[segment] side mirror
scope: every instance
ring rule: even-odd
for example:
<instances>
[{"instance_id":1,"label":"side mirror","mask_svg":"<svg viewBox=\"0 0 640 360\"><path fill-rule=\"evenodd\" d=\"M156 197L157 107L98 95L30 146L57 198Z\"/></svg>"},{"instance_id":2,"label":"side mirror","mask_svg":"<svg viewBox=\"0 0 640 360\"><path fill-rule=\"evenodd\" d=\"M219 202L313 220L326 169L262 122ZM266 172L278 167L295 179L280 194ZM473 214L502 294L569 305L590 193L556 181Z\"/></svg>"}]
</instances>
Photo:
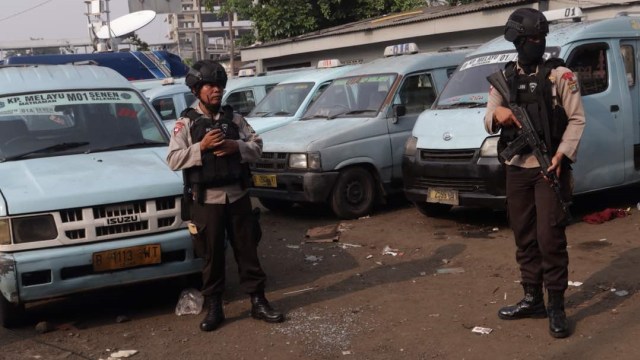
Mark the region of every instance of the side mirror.
<instances>
[{"instance_id":1,"label":"side mirror","mask_svg":"<svg viewBox=\"0 0 640 360\"><path fill-rule=\"evenodd\" d=\"M393 110L395 118L396 117L400 117L406 115L406 109L405 105L399 104L395 104L397 105L393 105Z\"/></svg>"}]
</instances>

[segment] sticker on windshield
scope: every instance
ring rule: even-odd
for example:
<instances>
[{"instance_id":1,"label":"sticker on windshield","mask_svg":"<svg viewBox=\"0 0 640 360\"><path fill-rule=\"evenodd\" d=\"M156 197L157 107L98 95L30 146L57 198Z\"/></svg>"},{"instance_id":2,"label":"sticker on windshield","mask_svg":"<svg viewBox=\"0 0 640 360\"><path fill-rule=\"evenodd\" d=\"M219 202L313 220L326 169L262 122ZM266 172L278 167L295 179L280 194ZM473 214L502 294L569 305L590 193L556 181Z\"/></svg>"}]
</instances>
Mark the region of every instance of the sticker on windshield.
<instances>
[{"instance_id":1,"label":"sticker on windshield","mask_svg":"<svg viewBox=\"0 0 640 360\"><path fill-rule=\"evenodd\" d=\"M59 92L28 94L0 98L0 105L1 113L5 114L26 113L32 113L37 112L44 107L50 106L80 104L113 103L119 103L140 104L140 99L134 92L120 91L69 91L67 92Z\"/></svg>"},{"instance_id":2,"label":"sticker on windshield","mask_svg":"<svg viewBox=\"0 0 640 360\"><path fill-rule=\"evenodd\" d=\"M505 63L511 61L515 61L517 58L517 53L513 52L514 53L507 53L497 54L482 56L465 61L460 67L460 71L470 68L483 65L499 63Z\"/></svg>"}]
</instances>

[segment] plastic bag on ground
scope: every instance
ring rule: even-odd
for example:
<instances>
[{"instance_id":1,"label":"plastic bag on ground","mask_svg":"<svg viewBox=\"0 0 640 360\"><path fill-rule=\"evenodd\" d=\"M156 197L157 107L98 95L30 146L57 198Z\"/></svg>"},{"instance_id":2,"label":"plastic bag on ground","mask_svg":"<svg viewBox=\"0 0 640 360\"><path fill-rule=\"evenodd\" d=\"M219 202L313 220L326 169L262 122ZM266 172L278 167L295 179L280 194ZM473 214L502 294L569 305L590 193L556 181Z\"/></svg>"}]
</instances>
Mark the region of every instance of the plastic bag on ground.
<instances>
[{"instance_id":1,"label":"plastic bag on ground","mask_svg":"<svg viewBox=\"0 0 640 360\"><path fill-rule=\"evenodd\" d=\"M176 315L180 316L185 315L196 315L201 313L203 307L204 299L202 294L197 289L189 288L182 291L180 295L179 300L176 306L175 311Z\"/></svg>"}]
</instances>

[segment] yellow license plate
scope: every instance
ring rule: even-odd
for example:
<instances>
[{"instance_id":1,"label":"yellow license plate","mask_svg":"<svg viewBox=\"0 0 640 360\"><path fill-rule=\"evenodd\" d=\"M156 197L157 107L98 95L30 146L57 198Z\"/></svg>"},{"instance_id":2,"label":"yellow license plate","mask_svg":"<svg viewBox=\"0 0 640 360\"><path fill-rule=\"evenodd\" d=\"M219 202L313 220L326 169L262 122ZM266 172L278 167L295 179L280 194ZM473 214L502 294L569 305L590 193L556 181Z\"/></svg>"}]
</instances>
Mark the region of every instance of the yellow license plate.
<instances>
[{"instance_id":1,"label":"yellow license plate","mask_svg":"<svg viewBox=\"0 0 640 360\"><path fill-rule=\"evenodd\" d=\"M276 175L270 174L272 175L263 175L259 174L261 175L253 175L253 180L254 186L259 187L267 187L276 188L277 184Z\"/></svg>"},{"instance_id":2,"label":"yellow license plate","mask_svg":"<svg viewBox=\"0 0 640 360\"><path fill-rule=\"evenodd\" d=\"M459 205L459 199L457 190L441 188L429 188L427 195L427 202L432 203L439 203L453 205Z\"/></svg>"},{"instance_id":3,"label":"yellow license plate","mask_svg":"<svg viewBox=\"0 0 640 360\"><path fill-rule=\"evenodd\" d=\"M93 253L93 269L97 272L121 269L145 265L156 264L161 263L161 249L159 244L155 244L151 245L146 245L123 248Z\"/></svg>"}]
</instances>

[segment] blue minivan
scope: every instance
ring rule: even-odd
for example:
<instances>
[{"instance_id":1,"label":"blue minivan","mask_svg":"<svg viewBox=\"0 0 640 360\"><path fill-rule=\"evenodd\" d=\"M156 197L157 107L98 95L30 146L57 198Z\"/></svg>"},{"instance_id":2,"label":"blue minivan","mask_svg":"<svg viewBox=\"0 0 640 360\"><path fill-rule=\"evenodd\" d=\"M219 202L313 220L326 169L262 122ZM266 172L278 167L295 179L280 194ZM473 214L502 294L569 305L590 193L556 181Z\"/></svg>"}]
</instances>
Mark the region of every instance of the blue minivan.
<instances>
[{"instance_id":1,"label":"blue minivan","mask_svg":"<svg viewBox=\"0 0 640 360\"><path fill-rule=\"evenodd\" d=\"M201 259L195 258L189 233L180 216L180 199L182 195L182 175L170 170L165 161L170 135L145 98L130 82L110 68L91 65L0 66L0 324L10 327L19 322L25 303L101 288L198 273L203 265Z\"/></svg>"}]
</instances>

